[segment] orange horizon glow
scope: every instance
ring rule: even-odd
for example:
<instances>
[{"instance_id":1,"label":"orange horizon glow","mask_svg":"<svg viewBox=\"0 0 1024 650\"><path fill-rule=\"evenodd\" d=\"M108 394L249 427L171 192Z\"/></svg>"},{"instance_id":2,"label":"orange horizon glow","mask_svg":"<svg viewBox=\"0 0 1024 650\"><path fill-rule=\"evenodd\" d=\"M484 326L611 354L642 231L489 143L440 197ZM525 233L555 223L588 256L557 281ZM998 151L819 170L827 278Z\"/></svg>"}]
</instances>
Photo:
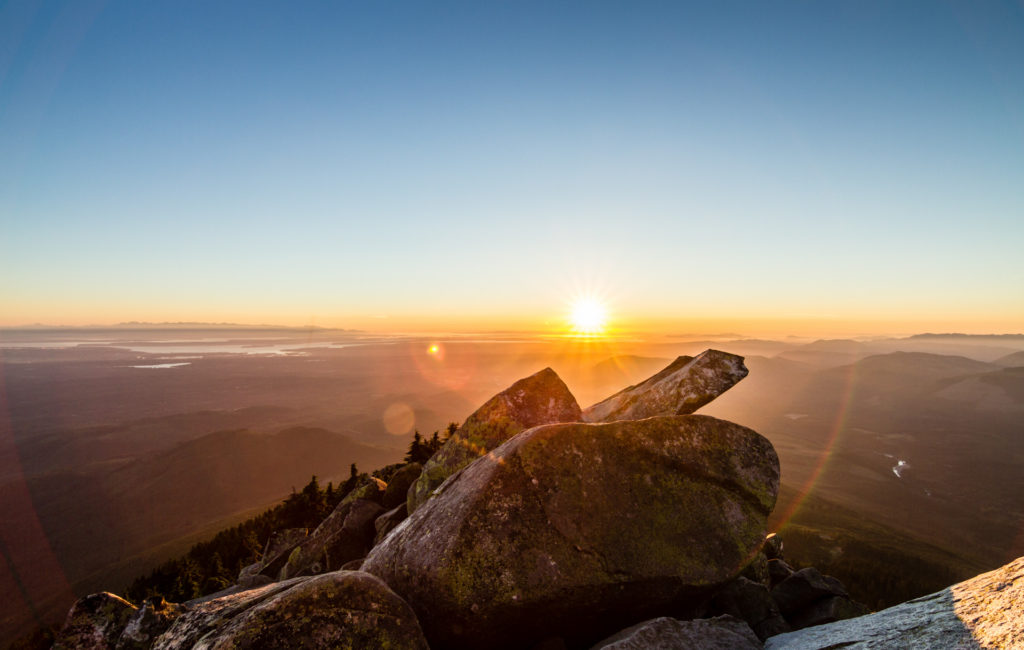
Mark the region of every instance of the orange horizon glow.
<instances>
[{"instance_id":1,"label":"orange horizon glow","mask_svg":"<svg viewBox=\"0 0 1024 650\"><path fill-rule=\"evenodd\" d=\"M616 302L613 317L608 299L578 297L567 305L532 303L514 311L487 311L469 312L446 305L416 309L412 306L386 313L323 311L288 309L277 310L171 305L163 309L146 309L138 305L104 308L94 305L67 303L60 309L20 304L0 315L0 328L44 326L63 328L107 327L127 323L167 324L171 323L236 324L240 326L346 329L385 335L507 334L546 337L586 334L607 337L704 337L736 334L735 338L850 338L880 336L905 336L921 333L1009 334L1024 332L1024 313L1016 314L1009 307L1004 313L964 318L959 314L853 313L849 314L781 313L740 313L693 307L686 315L678 308L656 314L652 309ZM589 317L601 322L600 327L582 326L571 316L578 302L585 299L595 301Z\"/></svg>"}]
</instances>

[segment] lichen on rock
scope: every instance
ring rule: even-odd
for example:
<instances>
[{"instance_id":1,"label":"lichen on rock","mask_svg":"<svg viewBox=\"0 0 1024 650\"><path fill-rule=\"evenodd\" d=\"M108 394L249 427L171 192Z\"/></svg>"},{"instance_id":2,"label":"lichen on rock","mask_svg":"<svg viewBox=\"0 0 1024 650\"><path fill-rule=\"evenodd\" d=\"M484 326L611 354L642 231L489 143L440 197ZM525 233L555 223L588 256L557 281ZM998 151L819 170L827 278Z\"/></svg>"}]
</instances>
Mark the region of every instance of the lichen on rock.
<instances>
[{"instance_id":1,"label":"lichen on rock","mask_svg":"<svg viewBox=\"0 0 1024 650\"><path fill-rule=\"evenodd\" d=\"M546 368L517 382L490 399L467 419L424 466L421 474L407 492L407 509L410 514L420 507L447 478L480 457L486 454L523 430L543 424L580 421L581 415L579 405L565 384L552 369Z\"/></svg>"},{"instance_id":2,"label":"lichen on rock","mask_svg":"<svg viewBox=\"0 0 1024 650\"><path fill-rule=\"evenodd\" d=\"M619 420L634 420L657 416L691 414L726 391L746 376L748 371L743 362L743 357L709 348L696 357L680 356L667 367L641 383L627 388L595 404L583 411L582 420L588 422L609 422Z\"/></svg>"},{"instance_id":3,"label":"lichen on rock","mask_svg":"<svg viewBox=\"0 0 1024 650\"><path fill-rule=\"evenodd\" d=\"M778 459L770 443L751 429L705 416L673 416L595 425L580 423L544 425L523 432L451 477L434 496L371 552L362 569L380 576L417 610L431 643L454 647L511 647L556 632L585 637L594 619L605 625L683 603L695 595L734 578L758 551L765 536L765 519L774 506L779 476Z\"/></svg>"}]
</instances>

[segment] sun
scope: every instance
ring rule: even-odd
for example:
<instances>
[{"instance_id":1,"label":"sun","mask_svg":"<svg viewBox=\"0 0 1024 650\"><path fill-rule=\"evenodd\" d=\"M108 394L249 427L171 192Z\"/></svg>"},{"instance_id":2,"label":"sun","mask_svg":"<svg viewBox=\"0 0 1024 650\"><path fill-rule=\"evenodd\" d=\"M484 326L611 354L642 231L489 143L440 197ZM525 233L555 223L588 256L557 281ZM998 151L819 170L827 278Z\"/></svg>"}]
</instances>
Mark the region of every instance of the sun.
<instances>
[{"instance_id":1,"label":"sun","mask_svg":"<svg viewBox=\"0 0 1024 650\"><path fill-rule=\"evenodd\" d=\"M572 305L569 319L574 332L579 335L592 336L603 333L607 322L607 310L604 304L594 298L579 298Z\"/></svg>"}]
</instances>

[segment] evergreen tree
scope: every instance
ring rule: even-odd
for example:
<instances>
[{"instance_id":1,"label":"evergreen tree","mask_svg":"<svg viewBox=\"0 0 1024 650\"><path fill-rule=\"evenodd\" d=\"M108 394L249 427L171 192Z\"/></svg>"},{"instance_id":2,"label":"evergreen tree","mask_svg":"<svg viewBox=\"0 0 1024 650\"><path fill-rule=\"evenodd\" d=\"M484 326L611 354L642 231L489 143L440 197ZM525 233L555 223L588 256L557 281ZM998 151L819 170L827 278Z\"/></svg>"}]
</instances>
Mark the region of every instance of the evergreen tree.
<instances>
[{"instance_id":1,"label":"evergreen tree","mask_svg":"<svg viewBox=\"0 0 1024 650\"><path fill-rule=\"evenodd\" d=\"M443 444L439 437L439 432L435 431L432 436L428 444L429 450L431 456L439 450Z\"/></svg>"},{"instance_id":2,"label":"evergreen tree","mask_svg":"<svg viewBox=\"0 0 1024 650\"><path fill-rule=\"evenodd\" d=\"M339 500L345 496L357 486L359 473L356 464L352 463L350 467L350 476L343 485L339 487L339 493L337 496Z\"/></svg>"},{"instance_id":3,"label":"evergreen tree","mask_svg":"<svg viewBox=\"0 0 1024 650\"><path fill-rule=\"evenodd\" d=\"M430 454L428 445L424 443L423 438L417 429L414 433L414 438L404 459L408 463L414 462L423 463L429 458Z\"/></svg>"}]
</instances>

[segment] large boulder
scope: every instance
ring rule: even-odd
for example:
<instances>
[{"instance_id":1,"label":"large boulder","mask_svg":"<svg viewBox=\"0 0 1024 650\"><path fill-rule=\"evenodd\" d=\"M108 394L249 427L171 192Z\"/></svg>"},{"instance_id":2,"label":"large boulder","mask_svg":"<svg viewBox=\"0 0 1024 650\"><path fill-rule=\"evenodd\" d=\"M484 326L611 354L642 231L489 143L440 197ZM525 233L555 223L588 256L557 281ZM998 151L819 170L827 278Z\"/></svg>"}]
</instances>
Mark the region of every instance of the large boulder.
<instances>
[{"instance_id":1,"label":"large boulder","mask_svg":"<svg viewBox=\"0 0 1024 650\"><path fill-rule=\"evenodd\" d=\"M591 650L625 650L684 649L690 648L704 650L761 650L762 644L744 621L727 615L712 618L683 621L665 617L649 620L626 629L594 645Z\"/></svg>"},{"instance_id":2,"label":"large boulder","mask_svg":"<svg viewBox=\"0 0 1024 650\"><path fill-rule=\"evenodd\" d=\"M408 491L407 507L410 514L420 507L449 476L500 445L513 436L526 429L544 424L581 421L581 410L574 397L564 383L552 369L547 368L521 380L490 399L466 420L424 466L421 474Z\"/></svg>"},{"instance_id":3,"label":"large boulder","mask_svg":"<svg viewBox=\"0 0 1024 650\"><path fill-rule=\"evenodd\" d=\"M691 414L726 391L746 376L748 371L743 362L743 357L710 349L695 357L680 356L667 367L638 385L631 386L584 410L581 418L586 422L608 422L620 420L634 420L657 416Z\"/></svg>"},{"instance_id":4,"label":"large boulder","mask_svg":"<svg viewBox=\"0 0 1024 650\"><path fill-rule=\"evenodd\" d=\"M1024 556L998 569L957 584L946 589L872 614L825 624L769 638L765 647L772 650L798 650L830 647L951 649L956 648L1011 648L1024 647L1024 615L1021 610L1024 599Z\"/></svg>"},{"instance_id":5,"label":"large boulder","mask_svg":"<svg viewBox=\"0 0 1024 650\"><path fill-rule=\"evenodd\" d=\"M102 592L83 597L72 606L61 631L57 634L53 647L57 649L87 649L103 650L114 648L126 624L136 612L137 608L127 601L109 592Z\"/></svg>"},{"instance_id":6,"label":"large boulder","mask_svg":"<svg viewBox=\"0 0 1024 650\"><path fill-rule=\"evenodd\" d=\"M171 627L157 639L154 650L242 648L392 648L398 650L427 650L427 645L414 614L407 604L376 577L361 572L341 571L312 578L300 578L202 603L177 619Z\"/></svg>"},{"instance_id":7,"label":"large boulder","mask_svg":"<svg viewBox=\"0 0 1024 650\"><path fill-rule=\"evenodd\" d=\"M711 589L735 577L758 551L764 538L766 518L774 506L779 480L778 456L769 441L748 428L706 416L673 416L595 425L580 423L547 425L525 431L449 479L425 505L410 516L371 552L362 569L381 577L416 610L431 643L440 647L524 647L547 636L563 636L572 643L590 642L636 621L688 608Z\"/></svg>"}]
</instances>

